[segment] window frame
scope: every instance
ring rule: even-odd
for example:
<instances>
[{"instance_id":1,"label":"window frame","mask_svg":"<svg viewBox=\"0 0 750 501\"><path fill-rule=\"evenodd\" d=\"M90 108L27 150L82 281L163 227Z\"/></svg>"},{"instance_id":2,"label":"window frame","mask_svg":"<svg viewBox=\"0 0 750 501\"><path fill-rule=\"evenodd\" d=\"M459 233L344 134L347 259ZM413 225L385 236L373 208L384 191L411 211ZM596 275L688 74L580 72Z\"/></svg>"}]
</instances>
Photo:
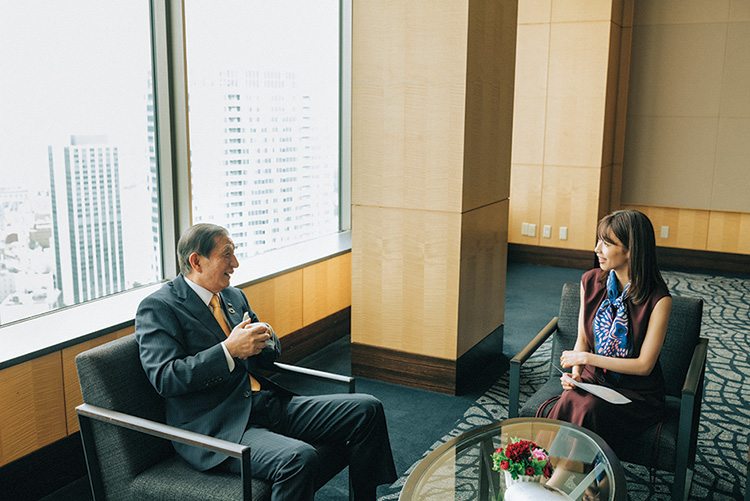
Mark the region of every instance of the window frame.
<instances>
[{"instance_id":1,"label":"window frame","mask_svg":"<svg viewBox=\"0 0 750 501\"><path fill-rule=\"evenodd\" d=\"M192 223L190 192L190 158L187 95L187 71L184 24L184 0L149 0L150 8L155 148L157 159L158 197L162 275L158 282L94 300L54 310L43 314L0 326L0 340L16 340L0 353L0 370L131 326L138 302L179 273L175 247L180 236ZM243 288L351 251L351 0L339 0L340 14L339 165L339 229L338 233L253 256L254 272L243 275L235 286ZM29 337L28 332L38 333Z\"/></svg>"},{"instance_id":2,"label":"window frame","mask_svg":"<svg viewBox=\"0 0 750 501\"><path fill-rule=\"evenodd\" d=\"M154 97L159 187L159 205L162 243L161 252L163 279L176 276L179 272L175 254L176 244L180 236L192 223L192 206L190 196L190 161L186 45L184 15L184 0L151 0ZM351 231L351 40L352 0L339 0L339 149L339 232ZM264 254L286 253L279 249ZM289 268L294 268L301 263L291 263Z\"/></svg>"}]
</instances>

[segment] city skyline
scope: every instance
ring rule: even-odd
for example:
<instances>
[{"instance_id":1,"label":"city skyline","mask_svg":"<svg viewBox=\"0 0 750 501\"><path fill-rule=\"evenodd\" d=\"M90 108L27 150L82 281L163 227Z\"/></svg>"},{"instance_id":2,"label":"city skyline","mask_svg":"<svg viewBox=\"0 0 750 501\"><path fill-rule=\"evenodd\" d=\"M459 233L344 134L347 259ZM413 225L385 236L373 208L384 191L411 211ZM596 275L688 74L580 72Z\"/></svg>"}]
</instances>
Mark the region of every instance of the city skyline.
<instances>
[{"instance_id":1,"label":"city skyline","mask_svg":"<svg viewBox=\"0 0 750 501\"><path fill-rule=\"evenodd\" d=\"M62 167L65 145L71 146L73 137L106 136L106 143L116 152L119 187L106 197L120 197L121 234L116 237L101 228L89 238L115 239L122 244L123 283L108 288L103 282L94 295L80 294L76 302L161 280L156 159L148 2L103 4L90 0L62 5L51 1L35 0L21 4L9 3L0 22L0 64L12 78L0 79L0 170L0 201L10 200L0 218L0 325L8 322L2 306L5 296L42 298L33 289L48 289L49 309L71 304L70 293L63 299L51 291L50 274L58 280L76 265L61 255L63 247L73 251L82 243L51 237L46 248L31 241L55 230L53 197L68 196L75 180L55 179L49 174ZM338 2L327 1L327 12L298 1L223 3L219 9L214 2L186 1L187 45L190 95L200 86L195 82L221 80L220 73L253 72L292 75L297 88L280 99L307 100L305 113L296 108L285 111L269 102L270 94L254 97L263 101L259 109L277 112L274 120L288 120L278 113L293 112L298 120L316 121L316 134L326 134L327 146L275 145L267 158L273 172L262 171L267 183L286 183L283 198L267 188L228 191L227 184L202 198L222 197L225 207L256 204L269 205L268 211L291 211L290 226L304 226L303 219L320 220L329 231L338 231L338 14ZM256 226L252 211L243 209L240 219L227 220L228 213L194 213L195 221L208 218L235 231L247 253L252 239L258 245L260 232L280 233L281 227L238 231L236 225ZM300 27L271 50L253 50L275 34L275 23L286 22L293 11ZM230 147L224 152L195 166L225 176ZM295 237L277 235L275 245L261 245L258 252L295 242ZM242 162L258 161L258 151L242 153ZM78 212L105 192L101 190L80 203ZM191 155L200 156L200 139L191 144ZM92 269L108 276L100 265L87 260ZM272 142L282 138L269 130L265 137ZM29 9L35 9L34 23L27 23ZM308 23L321 16L327 17L327 23ZM329 173L320 176L320 163L325 163ZM221 107L222 120L229 118L226 106ZM240 7L254 7L255 12L239 12ZM256 183L249 172L242 182ZM312 193L313 184L327 193ZM296 196L304 196L308 202L299 204ZM299 174L305 183L292 181ZM87 252L94 252L96 244L90 244ZM194 124L191 135L202 127ZM282 182L275 174L286 174ZM18 203L13 197L27 197Z\"/></svg>"}]
</instances>

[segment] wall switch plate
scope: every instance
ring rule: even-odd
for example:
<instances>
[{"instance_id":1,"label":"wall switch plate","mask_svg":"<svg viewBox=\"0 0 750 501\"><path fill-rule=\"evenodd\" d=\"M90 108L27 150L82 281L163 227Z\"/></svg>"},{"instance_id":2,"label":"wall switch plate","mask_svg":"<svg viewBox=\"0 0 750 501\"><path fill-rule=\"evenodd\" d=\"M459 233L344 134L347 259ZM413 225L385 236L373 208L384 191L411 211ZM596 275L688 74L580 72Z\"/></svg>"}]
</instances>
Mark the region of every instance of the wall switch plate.
<instances>
[{"instance_id":1,"label":"wall switch plate","mask_svg":"<svg viewBox=\"0 0 750 501\"><path fill-rule=\"evenodd\" d=\"M537 236L536 235L536 224L529 223L529 229L528 236L533 237Z\"/></svg>"},{"instance_id":2,"label":"wall switch plate","mask_svg":"<svg viewBox=\"0 0 750 501\"><path fill-rule=\"evenodd\" d=\"M544 225L543 228L543 238L551 238L551 226L549 225Z\"/></svg>"},{"instance_id":3,"label":"wall switch plate","mask_svg":"<svg viewBox=\"0 0 750 501\"><path fill-rule=\"evenodd\" d=\"M666 239L669 238L669 226L661 226L661 233L660 235L662 239Z\"/></svg>"},{"instance_id":4,"label":"wall switch plate","mask_svg":"<svg viewBox=\"0 0 750 501\"><path fill-rule=\"evenodd\" d=\"M568 236L568 228L566 227L560 227L559 230L559 239L562 240L567 240Z\"/></svg>"},{"instance_id":5,"label":"wall switch plate","mask_svg":"<svg viewBox=\"0 0 750 501\"><path fill-rule=\"evenodd\" d=\"M529 234L529 223L524 222L522 225L521 235L526 236L530 235Z\"/></svg>"}]
</instances>

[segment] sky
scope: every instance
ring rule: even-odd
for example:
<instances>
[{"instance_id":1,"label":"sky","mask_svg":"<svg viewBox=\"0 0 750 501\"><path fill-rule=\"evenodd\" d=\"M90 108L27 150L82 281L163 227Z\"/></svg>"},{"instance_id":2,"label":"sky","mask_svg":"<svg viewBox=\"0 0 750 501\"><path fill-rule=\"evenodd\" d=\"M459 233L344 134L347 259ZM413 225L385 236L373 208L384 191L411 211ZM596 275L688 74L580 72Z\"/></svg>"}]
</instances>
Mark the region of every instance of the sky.
<instances>
[{"instance_id":1,"label":"sky","mask_svg":"<svg viewBox=\"0 0 750 501\"><path fill-rule=\"evenodd\" d=\"M0 72L0 169L2 173L0 186L17 186L32 189L49 189L47 146L67 143L71 135L107 134L115 144L122 137L146 138L146 100L150 63L148 2L122 1L117 2L83 1L67 2L30 0L22 2L0 0ZM122 172L126 182L129 174L136 175L132 168ZM125 160L134 152L122 151Z\"/></svg>"},{"instance_id":2,"label":"sky","mask_svg":"<svg viewBox=\"0 0 750 501\"><path fill-rule=\"evenodd\" d=\"M145 96L149 91L148 80L151 69L149 1L51 0L0 0L0 130L0 187L20 187L44 191L49 187L47 145L66 145L71 135L106 134L112 143L120 147L122 181L126 185L143 178L142 142L132 143L119 138L145 138ZM338 58L320 58L319 54L338 54L338 0L186 0L187 47L189 75L212 75L227 69L294 69L298 81L338 71ZM337 89L332 88L318 94L317 103L336 110Z\"/></svg>"}]
</instances>

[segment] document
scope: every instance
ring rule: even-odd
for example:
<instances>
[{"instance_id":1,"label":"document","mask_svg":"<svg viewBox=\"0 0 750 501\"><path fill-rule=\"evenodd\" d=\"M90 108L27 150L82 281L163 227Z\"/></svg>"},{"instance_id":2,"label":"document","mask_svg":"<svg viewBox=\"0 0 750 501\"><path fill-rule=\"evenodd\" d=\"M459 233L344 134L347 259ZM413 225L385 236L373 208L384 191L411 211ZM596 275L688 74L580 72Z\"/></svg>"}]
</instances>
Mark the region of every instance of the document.
<instances>
[{"instance_id":1,"label":"document","mask_svg":"<svg viewBox=\"0 0 750 501\"><path fill-rule=\"evenodd\" d=\"M555 367L562 374L564 379L574 386L582 389L604 400L614 404L626 404L632 401L620 393L610 388L598 385L587 383L579 382L570 377L570 376L559 368Z\"/></svg>"}]
</instances>

